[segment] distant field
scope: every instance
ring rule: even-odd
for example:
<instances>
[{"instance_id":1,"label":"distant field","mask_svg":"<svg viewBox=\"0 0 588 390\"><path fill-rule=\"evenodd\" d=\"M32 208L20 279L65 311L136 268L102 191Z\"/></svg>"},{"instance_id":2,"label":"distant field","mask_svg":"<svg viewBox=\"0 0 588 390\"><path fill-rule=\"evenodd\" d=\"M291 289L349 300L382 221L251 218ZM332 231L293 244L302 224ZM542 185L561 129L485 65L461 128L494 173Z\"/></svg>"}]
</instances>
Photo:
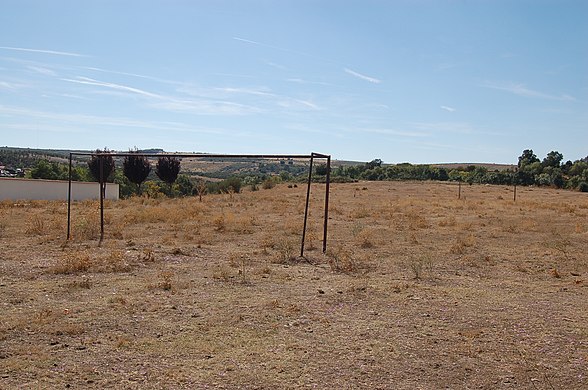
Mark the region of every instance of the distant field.
<instances>
[{"instance_id":1,"label":"distant field","mask_svg":"<svg viewBox=\"0 0 588 390\"><path fill-rule=\"evenodd\" d=\"M73 240L65 246L66 206L63 202L0 202L0 388L73 388L300 389L409 389L470 388L579 389L588 387L588 196L582 193L530 187L519 188L517 202L513 202L512 187L464 185L458 201L455 183L411 182L363 182L331 185L329 252L323 256L320 249L324 185L313 185L306 260L298 258L306 187L281 184L272 189L229 195L206 195L201 203L197 198L169 199L134 198L106 203L106 240L98 247L98 202L77 202L72 209Z\"/></svg>"}]
</instances>

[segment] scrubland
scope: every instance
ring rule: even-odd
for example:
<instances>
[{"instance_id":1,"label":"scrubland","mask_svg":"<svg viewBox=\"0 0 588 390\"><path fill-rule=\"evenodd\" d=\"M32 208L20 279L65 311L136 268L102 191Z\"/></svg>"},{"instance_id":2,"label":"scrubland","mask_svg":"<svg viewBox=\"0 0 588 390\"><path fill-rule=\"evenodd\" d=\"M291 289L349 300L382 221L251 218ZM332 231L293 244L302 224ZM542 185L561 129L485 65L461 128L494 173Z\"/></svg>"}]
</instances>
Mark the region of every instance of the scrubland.
<instances>
[{"instance_id":1,"label":"scrubland","mask_svg":"<svg viewBox=\"0 0 588 390\"><path fill-rule=\"evenodd\" d=\"M105 203L105 240L99 245L99 210L97 201L78 202L72 206L72 240L65 242L67 206L64 202L0 202L0 388L104 388L327 389L398 389L479 388L576 389L588 387L588 195L580 193L539 188L519 188L516 203L510 186L463 186L461 199L457 199L457 185L445 183L363 182L331 185L328 252L321 252L324 185L313 185L305 258L298 258L306 188L282 185L266 190L190 198L166 199L135 198Z\"/></svg>"}]
</instances>

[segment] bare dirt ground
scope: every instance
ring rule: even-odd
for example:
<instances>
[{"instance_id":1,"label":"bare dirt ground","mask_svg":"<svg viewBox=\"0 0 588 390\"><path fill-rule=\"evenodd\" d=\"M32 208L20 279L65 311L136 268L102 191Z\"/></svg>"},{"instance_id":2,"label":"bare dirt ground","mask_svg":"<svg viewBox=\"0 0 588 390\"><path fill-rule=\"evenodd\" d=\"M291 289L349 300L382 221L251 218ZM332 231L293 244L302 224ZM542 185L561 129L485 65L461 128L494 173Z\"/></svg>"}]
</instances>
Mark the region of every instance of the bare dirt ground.
<instances>
[{"instance_id":1,"label":"bare dirt ground","mask_svg":"<svg viewBox=\"0 0 588 390\"><path fill-rule=\"evenodd\" d=\"M106 203L106 240L98 247L98 202L75 203L72 212L73 239L65 246L66 207L63 202L0 202L0 388L65 388L322 389L573 389L588 388L588 196L575 192L519 187L517 202L512 201L512 188L497 186L463 186L460 200L454 184L381 182L332 185L328 253L321 254L323 185L313 186L307 260L297 259L306 188L281 185L273 189L238 194L179 199L134 199Z\"/></svg>"}]
</instances>

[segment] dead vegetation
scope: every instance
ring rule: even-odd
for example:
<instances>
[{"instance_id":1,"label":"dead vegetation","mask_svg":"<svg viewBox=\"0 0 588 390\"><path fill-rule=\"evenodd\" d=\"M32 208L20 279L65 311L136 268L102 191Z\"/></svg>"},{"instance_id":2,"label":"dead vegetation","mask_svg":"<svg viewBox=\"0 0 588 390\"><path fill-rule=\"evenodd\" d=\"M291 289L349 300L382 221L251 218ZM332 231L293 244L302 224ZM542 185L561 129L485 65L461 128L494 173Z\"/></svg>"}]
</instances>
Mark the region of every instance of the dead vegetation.
<instances>
[{"instance_id":1,"label":"dead vegetation","mask_svg":"<svg viewBox=\"0 0 588 390\"><path fill-rule=\"evenodd\" d=\"M99 247L98 202L82 202L72 205L72 240L65 244L66 204L59 202L0 202L0 388L118 387L123 388L484 388L586 388L588 363L588 255L588 198L582 193L519 187L517 202L512 202L511 187L462 186L462 200L452 184L380 182L332 185L328 252L322 255L322 191L313 191L304 259L299 257L305 188L281 185L262 191L171 199L135 198L106 204L106 238Z\"/></svg>"}]
</instances>

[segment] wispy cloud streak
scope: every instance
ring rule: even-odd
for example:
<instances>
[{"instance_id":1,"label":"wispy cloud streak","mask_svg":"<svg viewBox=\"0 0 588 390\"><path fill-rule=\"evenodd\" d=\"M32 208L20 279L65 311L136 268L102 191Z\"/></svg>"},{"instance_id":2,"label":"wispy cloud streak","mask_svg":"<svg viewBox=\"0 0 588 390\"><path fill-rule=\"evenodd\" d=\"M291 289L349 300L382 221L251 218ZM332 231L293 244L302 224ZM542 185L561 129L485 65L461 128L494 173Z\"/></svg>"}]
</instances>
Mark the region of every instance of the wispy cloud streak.
<instances>
[{"instance_id":1,"label":"wispy cloud streak","mask_svg":"<svg viewBox=\"0 0 588 390\"><path fill-rule=\"evenodd\" d=\"M344 71L349 74L356 77L369 82L377 84L381 83L381 80L380 80L376 78L365 75L352 70L348 68L344 68Z\"/></svg>"},{"instance_id":2,"label":"wispy cloud streak","mask_svg":"<svg viewBox=\"0 0 588 390\"><path fill-rule=\"evenodd\" d=\"M492 89L508 92L519 96L552 100L565 101L572 101L576 100L574 97L566 94L560 95L555 95L542 92L528 88L524 84L508 83L501 83L487 82L483 84L482 83L482 87Z\"/></svg>"},{"instance_id":3,"label":"wispy cloud streak","mask_svg":"<svg viewBox=\"0 0 588 390\"><path fill-rule=\"evenodd\" d=\"M0 49L4 50L8 50L25 52L29 52L45 54L57 55L61 56L82 57L86 57L88 56L76 53L57 51L50 50L32 49L28 48L10 47L0 46Z\"/></svg>"},{"instance_id":4,"label":"wispy cloud streak","mask_svg":"<svg viewBox=\"0 0 588 390\"><path fill-rule=\"evenodd\" d=\"M28 66L28 70L29 69L35 72L48 76L56 76L56 73L52 70L47 68L35 66Z\"/></svg>"},{"instance_id":5,"label":"wispy cloud streak","mask_svg":"<svg viewBox=\"0 0 588 390\"><path fill-rule=\"evenodd\" d=\"M440 108L446 111L451 112L455 112L456 110L457 109L447 106L443 105L441 106L440 107Z\"/></svg>"},{"instance_id":6,"label":"wispy cloud streak","mask_svg":"<svg viewBox=\"0 0 588 390\"><path fill-rule=\"evenodd\" d=\"M156 94L136 88L118 84L100 81L85 77L78 77L75 79L61 79L64 81L81 84L98 86L117 90L122 91L129 92L140 95L153 98L164 98L160 95Z\"/></svg>"},{"instance_id":7,"label":"wispy cloud streak","mask_svg":"<svg viewBox=\"0 0 588 390\"><path fill-rule=\"evenodd\" d=\"M78 130L80 126L106 126L116 128L130 128L160 130L184 132L212 133L217 134L222 132L217 129L197 129L182 123L174 122L164 122L144 121L126 118L103 116L76 114L58 113L34 110L26 108L14 107L0 105L0 115L5 115L11 117L33 118L48 121L56 121L57 125L51 123L35 121L27 128L29 129L33 128L37 129L41 127L44 129L49 130L53 128L57 131L63 131L67 124L73 124ZM6 124L7 127L26 129L27 124Z\"/></svg>"}]
</instances>

